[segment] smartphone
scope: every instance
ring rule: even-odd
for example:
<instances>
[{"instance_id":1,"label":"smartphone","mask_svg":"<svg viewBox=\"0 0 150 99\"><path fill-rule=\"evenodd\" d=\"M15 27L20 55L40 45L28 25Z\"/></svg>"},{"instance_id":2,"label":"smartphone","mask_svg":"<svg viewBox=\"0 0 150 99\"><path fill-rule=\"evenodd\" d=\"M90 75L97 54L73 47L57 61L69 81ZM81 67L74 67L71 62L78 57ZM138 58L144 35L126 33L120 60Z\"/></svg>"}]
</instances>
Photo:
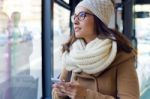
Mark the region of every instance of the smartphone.
<instances>
[{"instance_id":1,"label":"smartphone","mask_svg":"<svg viewBox=\"0 0 150 99\"><path fill-rule=\"evenodd\" d=\"M61 82L61 80L57 78L51 78L51 80L54 84L55 83Z\"/></svg>"}]
</instances>

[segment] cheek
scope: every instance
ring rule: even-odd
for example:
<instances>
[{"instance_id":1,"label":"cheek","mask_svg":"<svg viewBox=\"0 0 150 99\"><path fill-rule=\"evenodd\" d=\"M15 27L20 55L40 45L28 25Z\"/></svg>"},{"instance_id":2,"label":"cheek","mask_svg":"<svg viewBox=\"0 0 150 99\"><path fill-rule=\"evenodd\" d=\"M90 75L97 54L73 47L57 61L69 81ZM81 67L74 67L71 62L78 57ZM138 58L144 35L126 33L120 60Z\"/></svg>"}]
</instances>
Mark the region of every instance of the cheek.
<instances>
[{"instance_id":1,"label":"cheek","mask_svg":"<svg viewBox=\"0 0 150 99\"><path fill-rule=\"evenodd\" d=\"M94 31L94 21L92 20L88 20L90 21L86 21L83 25L83 28L85 32L89 33L93 33Z\"/></svg>"},{"instance_id":2,"label":"cheek","mask_svg":"<svg viewBox=\"0 0 150 99\"><path fill-rule=\"evenodd\" d=\"M93 35L94 29L94 21L91 17L91 19L85 20L81 23L80 24L81 30L75 33L76 37L84 37L82 38Z\"/></svg>"}]
</instances>

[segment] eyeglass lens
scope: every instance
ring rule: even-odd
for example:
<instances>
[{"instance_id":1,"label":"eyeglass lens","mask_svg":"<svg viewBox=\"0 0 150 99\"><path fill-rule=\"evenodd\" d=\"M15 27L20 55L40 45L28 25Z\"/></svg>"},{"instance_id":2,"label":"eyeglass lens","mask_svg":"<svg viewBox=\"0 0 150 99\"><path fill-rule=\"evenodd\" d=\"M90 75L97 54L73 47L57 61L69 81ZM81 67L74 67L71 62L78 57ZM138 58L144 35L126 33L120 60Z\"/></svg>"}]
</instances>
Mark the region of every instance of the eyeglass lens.
<instances>
[{"instance_id":1,"label":"eyeglass lens","mask_svg":"<svg viewBox=\"0 0 150 99\"><path fill-rule=\"evenodd\" d=\"M74 14L71 19L73 23L75 19L77 17L79 21L84 20L85 16L86 18L86 13L84 12L80 12L78 15Z\"/></svg>"}]
</instances>

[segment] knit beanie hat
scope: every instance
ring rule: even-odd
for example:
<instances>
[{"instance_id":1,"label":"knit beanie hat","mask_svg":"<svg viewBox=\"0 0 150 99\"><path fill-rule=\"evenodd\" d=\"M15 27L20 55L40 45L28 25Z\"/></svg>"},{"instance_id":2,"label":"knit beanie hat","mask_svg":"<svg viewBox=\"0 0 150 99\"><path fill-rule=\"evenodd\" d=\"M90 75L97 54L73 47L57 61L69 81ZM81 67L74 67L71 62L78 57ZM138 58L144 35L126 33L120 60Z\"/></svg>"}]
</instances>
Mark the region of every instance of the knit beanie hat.
<instances>
[{"instance_id":1,"label":"knit beanie hat","mask_svg":"<svg viewBox=\"0 0 150 99\"><path fill-rule=\"evenodd\" d=\"M113 13L114 13L114 6L111 0L84 0L80 2L76 7L76 8L80 6L81 6L89 10L90 11L100 19L104 24L108 26L109 24L109 22Z\"/></svg>"}]
</instances>

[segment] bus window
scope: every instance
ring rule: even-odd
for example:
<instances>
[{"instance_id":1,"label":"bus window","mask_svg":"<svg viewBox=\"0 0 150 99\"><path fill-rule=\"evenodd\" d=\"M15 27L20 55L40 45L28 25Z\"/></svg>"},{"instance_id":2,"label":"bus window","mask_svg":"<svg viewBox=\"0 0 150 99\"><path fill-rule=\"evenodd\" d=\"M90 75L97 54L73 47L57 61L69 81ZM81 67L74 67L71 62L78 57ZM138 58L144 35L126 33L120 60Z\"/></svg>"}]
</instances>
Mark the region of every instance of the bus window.
<instances>
[{"instance_id":1,"label":"bus window","mask_svg":"<svg viewBox=\"0 0 150 99\"><path fill-rule=\"evenodd\" d=\"M41 82L41 1L39 0L14 0L12 3L12 0L0 0L0 79L0 99L40 99L42 95Z\"/></svg>"},{"instance_id":2,"label":"bus window","mask_svg":"<svg viewBox=\"0 0 150 99\"><path fill-rule=\"evenodd\" d=\"M137 70L139 78L140 86L141 99L148 99L150 96L150 67L150 45L149 47L150 43L150 27L149 29L150 21L150 5L146 4L144 5L135 5L135 26L136 36L138 44L137 43L138 55L138 60L137 58L138 63L137 66L138 64Z\"/></svg>"},{"instance_id":3,"label":"bus window","mask_svg":"<svg viewBox=\"0 0 150 99\"><path fill-rule=\"evenodd\" d=\"M70 34L69 22L70 12L70 11L62 7L56 3L54 3L54 36L53 34L54 39L53 44L54 42L53 46L54 44L54 51L53 49L54 53L54 77L58 77L58 75L59 75L62 68L61 60L60 55L61 57L60 52L61 44L65 42L68 38Z\"/></svg>"}]
</instances>

